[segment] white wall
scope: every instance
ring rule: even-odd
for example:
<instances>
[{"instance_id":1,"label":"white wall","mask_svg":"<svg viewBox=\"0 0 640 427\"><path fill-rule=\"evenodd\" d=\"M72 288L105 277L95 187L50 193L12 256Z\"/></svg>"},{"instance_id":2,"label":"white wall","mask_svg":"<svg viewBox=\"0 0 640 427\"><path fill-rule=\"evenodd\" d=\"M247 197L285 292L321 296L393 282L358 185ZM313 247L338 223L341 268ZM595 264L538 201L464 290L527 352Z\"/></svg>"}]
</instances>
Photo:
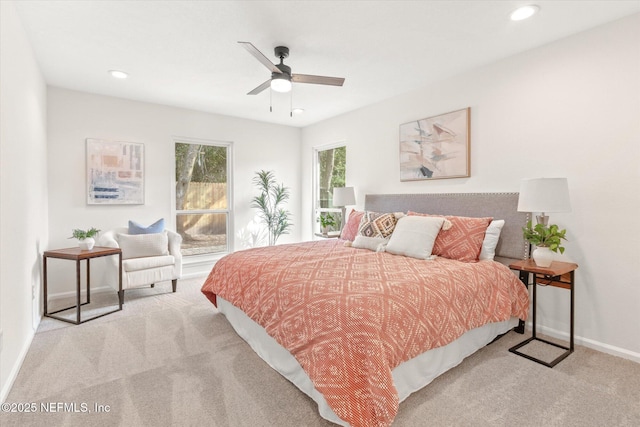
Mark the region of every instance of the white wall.
<instances>
[{"instance_id":1,"label":"white wall","mask_svg":"<svg viewBox=\"0 0 640 427\"><path fill-rule=\"evenodd\" d=\"M147 225L163 217L170 227L175 229L172 200L174 189L174 136L233 142L233 171L235 223L235 231L243 230L256 215L256 210L249 208L251 198L258 193L252 182L256 170L274 170L277 180L290 187L292 196L286 207L292 212L294 226L290 234L282 236L278 244L300 240L300 193L300 129L165 106L48 87L48 139L50 248L72 247L77 242L68 239L73 228L87 228L93 226L103 230L126 225L130 219ZM145 205L87 205L85 177L85 138L92 138L145 143ZM73 286L73 269L59 265L51 270L55 281L68 276ZM233 239L236 250L245 248L237 232ZM208 264L201 266L201 273L208 272L214 262L211 256ZM65 290L63 280L55 292Z\"/></svg>"},{"instance_id":2,"label":"white wall","mask_svg":"<svg viewBox=\"0 0 640 427\"><path fill-rule=\"evenodd\" d=\"M568 177L573 213L551 215L551 221L568 229L567 251L562 259L578 263L576 298L576 333L581 343L640 361L640 292L638 266L640 259L640 229L637 224L640 199L640 14L630 17L512 57L418 90L303 129L302 164L310 166L313 147L342 140L347 142L347 185L356 187L358 207L362 209L365 193L491 192L518 191L521 178L544 177ZM471 106L471 178L400 183L398 160L398 126L403 123L459 109ZM569 334L569 292L556 288L541 290L538 313L541 323L557 335ZM302 198L303 238L310 237L312 214L311 192L305 191ZM302 189L311 190L311 167L304 167Z\"/></svg>"},{"instance_id":3,"label":"white wall","mask_svg":"<svg viewBox=\"0 0 640 427\"><path fill-rule=\"evenodd\" d=\"M0 329L2 333L0 344L0 401L4 401L15 378L32 339L39 317L41 286L41 271L40 253L47 245L47 227L46 100L46 86L13 5L9 2L0 2L0 118Z\"/></svg>"},{"instance_id":4,"label":"white wall","mask_svg":"<svg viewBox=\"0 0 640 427\"><path fill-rule=\"evenodd\" d=\"M67 239L72 228L94 226L104 229L125 224L129 218L148 223L164 216L172 224L173 135L234 142L235 231L240 230L254 218L255 211L247 207L255 190L251 182L255 170L270 169L293 191L289 206L296 226L281 243L312 238L311 147L343 140L348 144L348 185L355 185L360 209L365 193L425 192L517 191L521 177L568 176L574 212L552 215L552 221L569 229L566 258L577 263L576 330L581 342L640 361L640 290L636 266L640 260L640 229L634 224L640 204L640 20L639 14L389 100L303 129L299 129L53 88L47 89L11 2L0 2L0 163L0 331L0 401L5 398L31 341L41 307L41 251L75 244ZM398 167L398 124L469 106L472 110L472 177L465 179L400 183ZM143 142L146 149L146 204L141 206L87 206L85 202L85 141L87 137ZM568 296L565 290L545 288L539 311L543 325L560 334L568 332ZM235 249L242 248L241 237L234 236Z\"/></svg>"}]
</instances>

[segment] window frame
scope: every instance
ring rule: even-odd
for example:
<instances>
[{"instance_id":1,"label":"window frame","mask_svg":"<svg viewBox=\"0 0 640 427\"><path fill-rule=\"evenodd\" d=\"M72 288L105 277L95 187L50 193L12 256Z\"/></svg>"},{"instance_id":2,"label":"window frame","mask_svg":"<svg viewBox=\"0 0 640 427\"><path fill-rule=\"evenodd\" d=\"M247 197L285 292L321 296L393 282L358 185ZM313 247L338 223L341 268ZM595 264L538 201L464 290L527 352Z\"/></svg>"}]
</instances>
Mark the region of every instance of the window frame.
<instances>
[{"instance_id":1,"label":"window frame","mask_svg":"<svg viewBox=\"0 0 640 427\"><path fill-rule=\"evenodd\" d=\"M174 225L177 229L177 215L182 213L195 214L226 214L226 220L227 236L226 240L227 246L226 251L222 252L190 255L183 256L183 264L195 264L219 259L228 254L234 252L234 214L233 208L234 204L233 183L233 142L229 141L221 141L188 137L180 137L174 136L172 139L172 156L173 160L172 165L171 209ZM178 210L176 207L176 165L175 148L177 143L205 145L219 147L225 147L227 151L227 162L226 166L227 184L227 209L216 209Z\"/></svg>"},{"instance_id":2,"label":"window frame","mask_svg":"<svg viewBox=\"0 0 640 427\"><path fill-rule=\"evenodd\" d=\"M312 234L320 233L320 225L317 221L318 215L323 212L342 213L342 208L319 208L319 198L320 190L319 186L320 182L320 169L318 160L319 152L343 147L347 149L346 141L340 141L332 143L312 147L312 171L313 175L312 184L312 205L311 214ZM345 159L345 183L347 170L346 157ZM346 218L342 220L346 222Z\"/></svg>"}]
</instances>

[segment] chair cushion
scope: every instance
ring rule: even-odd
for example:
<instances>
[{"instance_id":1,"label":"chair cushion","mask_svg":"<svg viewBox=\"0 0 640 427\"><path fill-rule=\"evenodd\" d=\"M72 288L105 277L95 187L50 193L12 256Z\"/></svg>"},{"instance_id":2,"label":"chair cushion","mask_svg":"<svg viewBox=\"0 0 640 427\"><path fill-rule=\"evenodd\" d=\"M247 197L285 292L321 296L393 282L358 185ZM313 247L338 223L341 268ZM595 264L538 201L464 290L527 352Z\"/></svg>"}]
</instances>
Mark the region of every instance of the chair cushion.
<instances>
[{"instance_id":1,"label":"chair cushion","mask_svg":"<svg viewBox=\"0 0 640 427\"><path fill-rule=\"evenodd\" d=\"M166 266L173 266L175 262L175 258L171 255L166 255L162 256L148 257L129 259L123 261L123 270L126 272L136 271L141 270L155 268Z\"/></svg>"},{"instance_id":2,"label":"chair cushion","mask_svg":"<svg viewBox=\"0 0 640 427\"><path fill-rule=\"evenodd\" d=\"M116 237L119 245L122 250L122 254L123 260L134 258L160 256L169 254L168 245L168 236L165 230L161 233L133 235L118 233Z\"/></svg>"}]
</instances>

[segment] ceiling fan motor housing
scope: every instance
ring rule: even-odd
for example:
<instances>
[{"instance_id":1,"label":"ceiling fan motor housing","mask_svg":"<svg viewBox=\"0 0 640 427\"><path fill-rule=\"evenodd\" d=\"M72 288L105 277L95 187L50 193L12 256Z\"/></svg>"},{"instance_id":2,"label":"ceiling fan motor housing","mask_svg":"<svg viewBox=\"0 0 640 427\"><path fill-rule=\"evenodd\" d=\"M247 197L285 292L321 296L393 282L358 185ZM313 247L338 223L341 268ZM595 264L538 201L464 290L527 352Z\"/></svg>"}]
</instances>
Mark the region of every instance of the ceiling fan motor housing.
<instances>
[{"instance_id":1,"label":"ceiling fan motor housing","mask_svg":"<svg viewBox=\"0 0 640 427\"><path fill-rule=\"evenodd\" d=\"M291 67L288 66L283 64L276 64L275 66L283 72L281 73L272 73L272 78L283 78L282 74L286 75L290 80L291 76ZM275 77L275 76L279 76L280 77Z\"/></svg>"},{"instance_id":2,"label":"ceiling fan motor housing","mask_svg":"<svg viewBox=\"0 0 640 427\"><path fill-rule=\"evenodd\" d=\"M289 48L284 46L278 46L274 48L275 56L282 59L287 58L289 55Z\"/></svg>"}]
</instances>

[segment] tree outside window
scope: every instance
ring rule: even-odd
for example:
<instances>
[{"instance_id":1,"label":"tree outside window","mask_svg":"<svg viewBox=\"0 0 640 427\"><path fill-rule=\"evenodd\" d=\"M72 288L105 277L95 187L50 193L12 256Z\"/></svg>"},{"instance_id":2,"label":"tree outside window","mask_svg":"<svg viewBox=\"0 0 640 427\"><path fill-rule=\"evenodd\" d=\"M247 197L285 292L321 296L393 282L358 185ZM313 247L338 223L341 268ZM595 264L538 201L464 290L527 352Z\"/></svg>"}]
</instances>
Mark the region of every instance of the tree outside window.
<instances>
[{"instance_id":1,"label":"tree outside window","mask_svg":"<svg viewBox=\"0 0 640 427\"><path fill-rule=\"evenodd\" d=\"M320 231L320 216L324 216L331 215L335 221L335 225L329 227L329 231L339 231L341 222L341 208L333 206L333 187L345 187L346 167L346 146L331 148L317 151L317 167L318 175L315 195L316 217L316 232Z\"/></svg>"},{"instance_id":2,"label":"tree outside window","mask_svg":"<svg viewBox=\"0 0 640 427\"><path fill-rule=\"evenodd\" d=\"M175 147L176 175L176 218L177 232L183 237L182 252L183 256L229 252L228 234L230 207L229 162L229 156L230 144L200 144L184 142L176 142Z\"/></svg>"}]
</instances>

